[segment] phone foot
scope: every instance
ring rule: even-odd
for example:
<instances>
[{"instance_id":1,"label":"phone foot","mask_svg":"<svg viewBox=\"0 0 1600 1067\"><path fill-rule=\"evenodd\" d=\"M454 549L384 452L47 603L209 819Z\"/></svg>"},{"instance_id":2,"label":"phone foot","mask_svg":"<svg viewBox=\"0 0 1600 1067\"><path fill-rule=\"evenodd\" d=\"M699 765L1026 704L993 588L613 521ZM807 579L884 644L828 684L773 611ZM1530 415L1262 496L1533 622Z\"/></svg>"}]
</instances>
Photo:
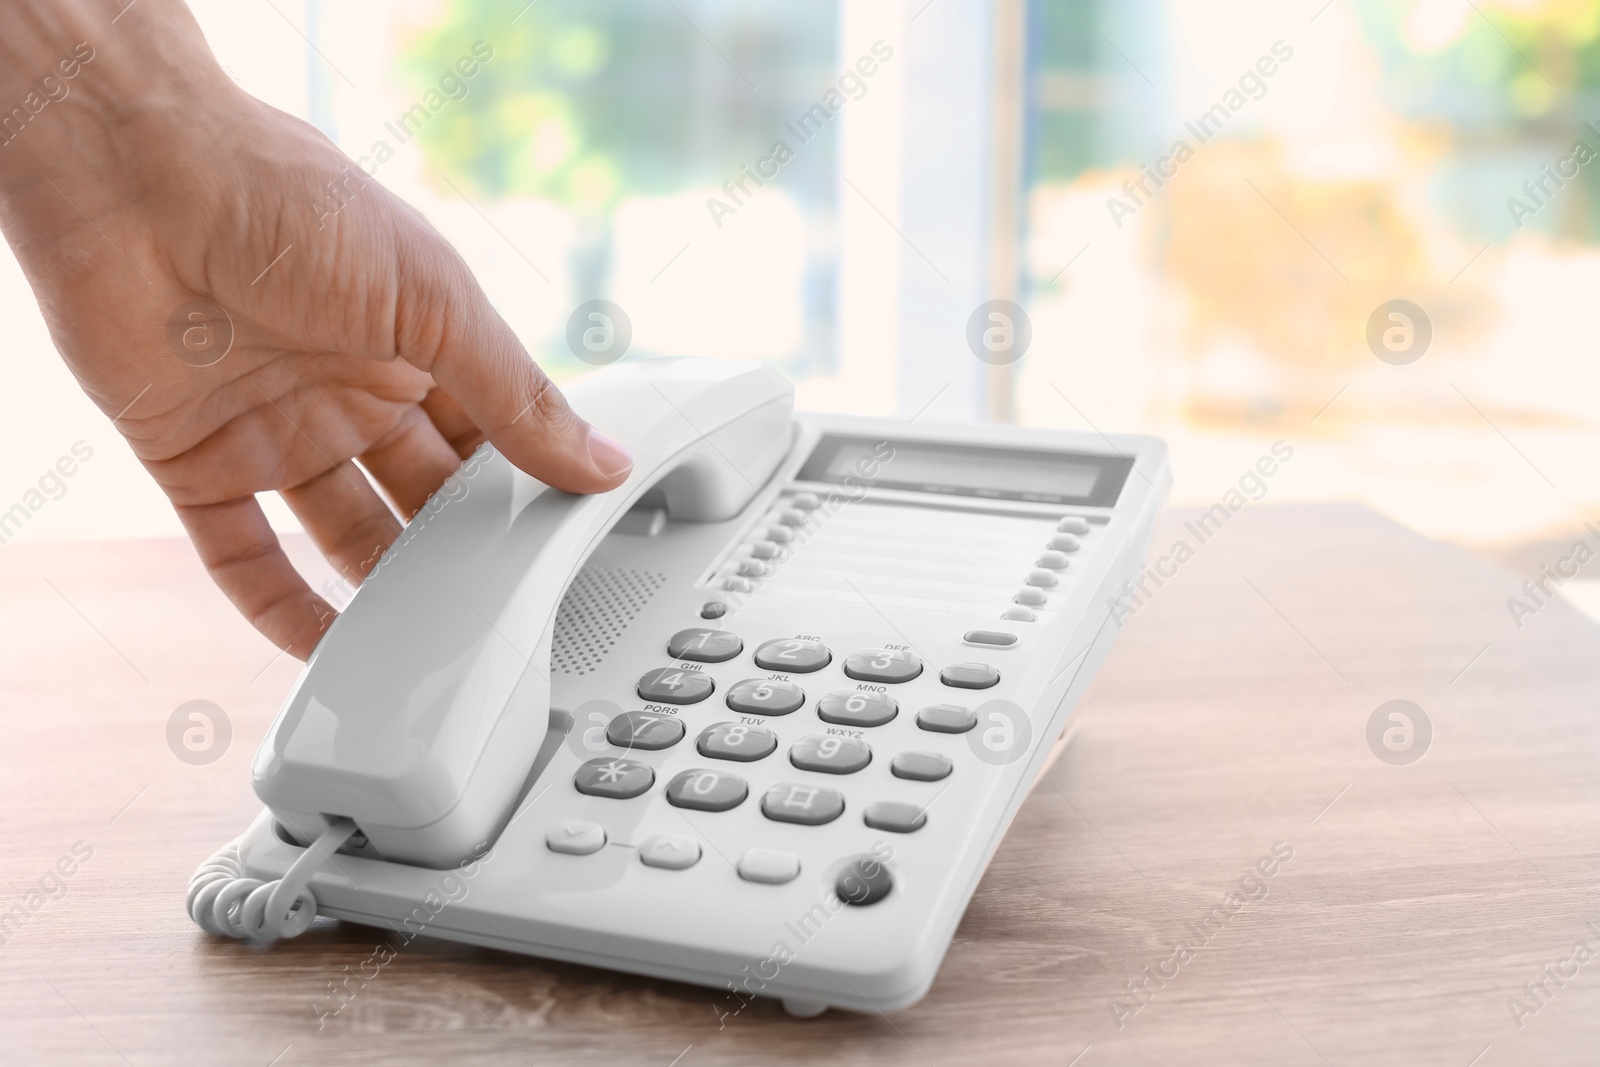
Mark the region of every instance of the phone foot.
<instances>
[{"instance_id":1,"label":"phone foot","mask_svg":"<svg viewBox=\"0 0 1600 1067\"><path fill-rule=\"evenodd\" d=\"M782 1006L786 1013L793 1017L800 1018L812 1018L820 1015L828 1009L829 1005L824 1002L804 998L786 997L781 999Z\"/></svg>"}]
</instances>

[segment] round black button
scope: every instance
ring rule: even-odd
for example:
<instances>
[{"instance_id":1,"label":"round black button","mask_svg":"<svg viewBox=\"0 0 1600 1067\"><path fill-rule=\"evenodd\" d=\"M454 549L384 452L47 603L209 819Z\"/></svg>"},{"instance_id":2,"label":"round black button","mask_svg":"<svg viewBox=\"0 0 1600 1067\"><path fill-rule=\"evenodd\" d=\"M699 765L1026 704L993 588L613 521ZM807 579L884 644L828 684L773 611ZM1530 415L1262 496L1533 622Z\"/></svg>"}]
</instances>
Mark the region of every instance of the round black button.
<instances>
[{"instance_id":1,"label":"round black button","mask_svg":"<svg viewBox=\"0 0 1600 1067\"><path fill-rule=\"evenodd\" d=\"M849 861L836 879L835 889L841 899L850 905L865 906L878 902L888 895L892 888L892 878L885 866L873 855L863 854Z\"/></svg>"}]
</instances>

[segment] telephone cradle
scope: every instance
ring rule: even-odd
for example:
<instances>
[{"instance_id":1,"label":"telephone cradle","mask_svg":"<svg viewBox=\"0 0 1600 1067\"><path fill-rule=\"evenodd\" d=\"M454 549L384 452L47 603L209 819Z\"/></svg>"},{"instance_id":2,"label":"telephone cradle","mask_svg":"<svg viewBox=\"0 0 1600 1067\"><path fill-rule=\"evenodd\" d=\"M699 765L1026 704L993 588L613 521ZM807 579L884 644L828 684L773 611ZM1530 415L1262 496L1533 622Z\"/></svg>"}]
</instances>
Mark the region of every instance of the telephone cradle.
<instances>
[{"instance_id":1,"label":"telephone cradle","mask_svg":"<svg viewBox=\"0 0 1600 1067\"><path fill-rule=\"evenodd\" d=\"M1068 718L1113 643L1171 479L1164 444L1153 438L795 413L791 384L754 361L671 359L618 364L569 384L569 401L591 424L636 448L636 466L621 488L594 497L562 494L518 470L487 444L472 455L407 526L321 640L253 759L253 786L266 807L246 831L200 866L188 890L188 912L207 932L264 942L303 933L318 916L706 986L741 997L778 997L793 1014L903 1009L926 994L978 881L1022 801L1065 737Z\"/></svg>"}]
</instances>

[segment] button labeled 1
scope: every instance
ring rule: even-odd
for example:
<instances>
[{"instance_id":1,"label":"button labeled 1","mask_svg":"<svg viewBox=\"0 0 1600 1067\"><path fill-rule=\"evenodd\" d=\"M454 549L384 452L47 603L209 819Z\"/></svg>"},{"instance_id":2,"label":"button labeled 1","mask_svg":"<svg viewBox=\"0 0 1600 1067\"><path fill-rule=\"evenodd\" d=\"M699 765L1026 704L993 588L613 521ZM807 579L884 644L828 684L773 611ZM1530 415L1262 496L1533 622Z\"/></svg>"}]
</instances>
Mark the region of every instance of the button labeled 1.
<instances>
[{"instance_id":1,"label":"button labeled 1","mask_svg":"<svg viewBox=\"0 0 1600 1067\"><path fill-rule=\"evenodd\" d=\"M721 662L734 658L742 651L743 643L737 635L725 631L706 628L689 628L678 632L668 641L668 654L674 658L702 662Z\"/></svg>"}]
</instances>

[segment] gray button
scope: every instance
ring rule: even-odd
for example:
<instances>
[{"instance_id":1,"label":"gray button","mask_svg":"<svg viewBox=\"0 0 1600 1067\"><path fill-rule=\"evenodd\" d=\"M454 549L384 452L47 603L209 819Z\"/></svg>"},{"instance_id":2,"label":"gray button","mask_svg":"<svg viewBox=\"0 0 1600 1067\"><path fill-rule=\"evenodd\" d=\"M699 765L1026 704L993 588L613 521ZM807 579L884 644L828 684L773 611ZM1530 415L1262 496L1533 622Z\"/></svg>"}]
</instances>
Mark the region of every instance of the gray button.
<instances>
[{"instance_id":1,"label":"gray button","mask_svg":"<svg viewBox=\"0 0 1600 1067\"><path fill-rule=\"evenodd\" d=\"M1082 535L1089 532L1090 526L1087 520L1080 517L1067 517L1060 520L1057 526L1057 530L1062 533Z\"/></svg>"},{"instance_id":2,"label":"gray button","mask_svg":"<svg viewBox=\"0 0 1600 1067\"><path fill-rule=\"evenodd\" d=\"M922 752L903 752L893 758L890 769L893 775L900 778L921 781L938 781L949 775L953 768L952 762L942 754Z\"/></svg>"},{"instance_id":3,"label":"gray button","mask_svg":"<svg viewBox=\"0 0 1600 1067\"><path fill-rule=\"evenodd\" d=\"M848 677L858 680L895 683L905 682L916 678L922 672L922 662L913 652L901 649L873 648L852 653L845 659L844 672Z\"/></svg>"},{"instance_id":4,"label":"gray button","mask_svg":"<svg viewBox=\"0 0 1600 1067\"><path fill-rule=\"evenodd\" d=\"M803 511L791 508L781 511L778 517L778 522L786 526L797 527L804 525L808 520L808 515Z\"/></svg>"},{"instance_id":5,"label":"gray button","mask_svg":"<svg viewBox=\"0 0 1600 1067\"><path fill-rule=\"evenodd\" d=\"M841 794L827 787L805 784L786 784L774 785L763 797L761 807L763 814L770 819L806 825L822 825L835 819L844 811L844 800Z\"/></svg>"},{"instance_id":6,"label":"gray button","mask_svg":"<svg viewBox=\"0 0 1600 1067\"><path fill-rule=\"evenodd\" d=\"M710 601L703 605L700 612L701 617L705 619L714 619L722 617L727 611L726 605L717 601Z\"/></svg>"},{"instance_id":7,"label":"gray button","mask_svg":"<svg viewBox=\"0 0 1600 1067\"><path fill-rule=\"evenodd\" d=\"M950 704L935 704L921 710L916 717L917 726L926 731L945 733L963 733L972 729L976 723L976 715L970 710L961 706Z\"/></svg>"},{"instance_id":8,"label":"gray button","mask_svg":"<svg viewBox=\"0 0 1600 1067\"><path fill-rule=\"evenodd\" d=\"M794 879L800 871L800 859L793 854L772 849L752 848L745 852L736 863L736 870L744 880L758 883L775 885L784 884Z\"/></svg>"},{"instance_id":9,"label":"gray button","mask_svg":"<svg viewBox=\"0 0 1600 1067\"><path fill-rule=\"evenodd\" d=\"M872 828L899 833L909 833L920 829L926 822L926 816L923 808L915 804L892 801L878 801L869 805L864 814L864 822Z\"/></svg>"},{"instance_id":10,"label":"gray button","mask_svg":"<svg viewBox=\"0 0 1600 1067\"><path fill-rule=\"evenodd\" d=\"M676 744L684 736L685 728L682 722L674 716L641 711L625 712L611 719L606 730L606 737L611 744L624 748L650 751L664 749Z\"/></svg>"},{"instance_id":11,"label":"gray button","mask_svg":"<svg viewBox=\"0 0 1600 1067\"><path fill-rule=\"evenodd\" d=\"M790 761L796 768L838 774L854 773L867 766L871 761L872 753L870 746L861 739L849 737L812 735L801 739L792 746L789 753Z\"/></svg>"},{"instance_id":12,"label":"gray button","mask_svg":"<svg viewBox=\"0 0 1600 1067\"><path fill-rule=\"evenodd\" d=\"M641 863L653 867L676 870L686 869L699 861L701 854L700 844L691 838L678 835L661 834L651 837L638 849Z\"/></svg>"},{"instance_id":13,"label":"gray button","mask_svg":"<svg viewBox=\"0 0 1600 1067\"><path fill-rule=\"evenodd\" d=\"M732 632L707 628L690 628L679 631L670 638L667 647L668 654L674 658L702 662L722 662L736 657L743 649L742 640Z\"/></svg>"},{"instance_id":14,"label":"gray button","mask_svg":"<svg viewBox=\"0 0 1600 1067\"><path fill-rule=\"evenodd\" d=\"M1013 598L1014 602L1021 605L1038 607L1045 604L1048 598L1043 590L1032 587L1024 587L1017 592Z\"/></svg>"},{"instance_id":15,"label":"gray button","mask_svg":"<svg viewBox=\"0 0 1600 1067\"><path fill-rule=\"evenodd\" d=\"M1031 571L1026 580L1028 585L1047 589L1056 586L1058 582L1058 576L1051 570L1040 568Z\"/></svg>"},{"instance_id":16,"label":"gray button","mask_svg":"<svg viewBox=\"0 0 1600 1067\"><path fill-rule=\"evenodd\" d=\"M703 700L713 692L714 686L712 679L701 671L667 667L651 670L642 676L637 686L637 695L643 699L675 704L692 704Z\"/></svg>"},{"instance_id":17,"label":"gray button","mask_svg":"<svg viewBox=\"0 0 1600 1067\"><path fill-rule=\"evenodd\" d=\"M692 769L678 773L669 783L665 790L668 801L676 807L715 812L729 810L741 804L748 795L748 787L743 779L727 772L704 769Z\"/></svg>"},{"instance_id":18,"label":"gray button","mask_svg":"<svg viewBox=\"0 0 1600 1067\"><path fill-rule=\"evenodd\" d=\"M1017 643L1017 635L1007 632L978 630L966 632L963 639L966 643L976 645L998 647L1009 647Z\"/></svg>"},{"instance_id":19,"label":"gray button","mask_svg":"<svg viewBox=\"0 0 1600 1067\"><path fill-rule=\"evenodd\" d=\"M888 895L892 888L892 879L886 867L874 855L862 854L849 861L836 879L835 890L839 897L847 903L856 906L866 906L876 903Z\"/></svg>"},{"instance_id":20,"label":"gray button","mask_svg":"<svg viewBox=\"0 0 1600 1067\"><path fill-rule=\"evenodd\" d=\"M818 703L817 714L822 720L842 725L870 727L884 724L893 719L898 711L897 702L885 693L856 690L840 690L829 693Z\"/></svg>"},{"instance_id":21,"label":"gray button","mask_svg":"<svg viewBox=\"0 0 1600 1067\"><path fill-rule=\"evenodd\" d=\"M766 670L800 673L809 673L827 666L831 661L831 651L820 641L790 638L769 641L759 646L754 655L756 665Z\"/></svg>"},{"instance_id":22,"label":"gray button","mask_svg":"<svg viewBox=\"0 0 1600 1067\"><path fill-rule=\"evenodd\" d=\"M609 757L597 757L586 762L578 768L574 778L575 788L582 794L617 799L626 799L638 796L647 791L654 783L654 772L649 766L629 759Z\"/></svg>"},{"instance_id":23,"label":"gray button","mask_svg":"<svg viewBox=\"0 0 1600 1067\"><path fill-rule=\"evenodd\" d=\"M765 561L775 559L781 554L782 550L777 544L769 541L760 541L750 546L750 553L753 559Z\"/></svg>"},{"instance_id":24,"label":"gray button","mask_svg":"<svg viewBox=\"0 0 1600 1067\"><path fill-rule=\"evenodd\" d=\"M782 526L773 526L765 529L763 533L766 538L774 543L785 544L792 542L794 534L792 529Z\"/></svg>"},{"instance_id":25,"label":"gray button","mask_svg":"<svg viewBox=\"0 0 1600 1067\"><path fill-rule=\"evenodd\" d=\"M803 706L806 698L803 690L793 682L782 680L748 679L735 684L728 692L726 703L732 710L746 714L783 715L791 713Z\"/></svg>"},{"instance_id":26,"label":"gray button","mask_svg":"<svg viewBox=\"0 0 1600 1067\"><path fill-rule=\"evenodd\" d=\"M790 504L795 508L808 511L816 509L820 504L820 500L815 494L808 492L800 492L790 498Z\"/></svg>"},{"instance_id":27,"label":"gray button","mask_svg":"<svg viewBox=\"0 0 1600 1067\"><path fill-rule=\"evenodd\" d=\"M1001 678L998 670L987 664L969 661L952 664L941 670L940 679L944 685L968 689L984 689L996 685Z\"/></svg>"},{"instance_id":28,"label":"gray button","mask_svg":"<svg viewBox=\"0 0 1600 1067\"><path fill-rule=\"evenodd\" d=\"M725 591L747 593L754 589L754 584L747 578L733 576L723 579L722 587Z\"/></svg>"},{"instance_id":29,"label":"gray button","mask_svg":"<svg viewBox=\"0 0 1600 1067\"><path fill-rule=\"evenodd\" d=\"M551 851L573 855L587 855L597 851L606 844L607 836L605 830L596 823L569 819L547 833L547 846Z\"/></svg>"},{"instance_id":30,"label":"gray button","mask_svg":"<svg viewBox=\"0 0 1600 1067\"><path fill-rule=\"evenodd\" d=\"M1024 607L1017 606L1005 609L1002 613L1001 618L1008 621L1031 622L1037 620L1034 612Z\"/></svg>"},{"instance_id":31,"label":"gray button","mask_svg":"<svg viewBox=\"0 0 1600 1067\"><path fill-rule=\"evenodd\" d=\"M1081 546L1077 537L1071 534L1056 534L1048 541L1048 549L1068 553L1077 551Z\"/></svg>"},{"instance_id":32,"label":"gray button","mask_svg":"<svg viewBox=\"0 0 1600 1067\"><path fill-rule=\"evenodd\" d=\"M1054 571L1062 570L1067 568L1069 561L1068 557L1065 553L1057 551L1046 551L1035 561L1038 567Z\"/></svg>"},{"instance_id":33,"label":"gray button","mask_svg":"<svg viewBox=\"0 0 1600 1067\"><path fill-rule=\"evenodd\" d=\"M768 576L771 572L771 566L753 558L738 562L738 571L740 575L752 578L762 578Z\"/></svg>"},{"instance_id":34,"label":"gray button","mask_svg":"<svg viewBox=\"0 0 1600 1067\"><path fill-rule=\"evenodd\" d=\"M761 759L772 753L778 744L773 732L764 727L738 723L718 723L702 731L697 740L697 750L705 757L747 762Z\"/></svg>"}]
</instances>

